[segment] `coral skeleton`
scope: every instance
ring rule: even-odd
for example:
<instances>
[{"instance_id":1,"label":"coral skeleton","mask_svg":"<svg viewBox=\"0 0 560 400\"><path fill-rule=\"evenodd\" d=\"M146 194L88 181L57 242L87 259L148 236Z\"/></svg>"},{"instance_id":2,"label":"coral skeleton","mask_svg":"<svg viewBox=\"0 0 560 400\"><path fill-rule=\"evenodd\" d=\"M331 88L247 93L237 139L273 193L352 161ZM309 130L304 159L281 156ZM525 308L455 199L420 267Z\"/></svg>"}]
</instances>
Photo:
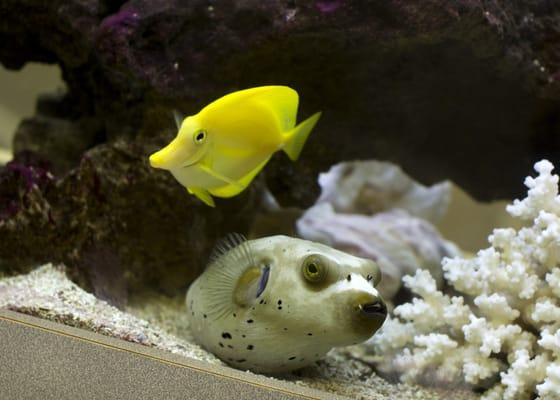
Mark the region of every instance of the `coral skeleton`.
<instances>
[{"instance_id":1,"label":"coral skeleton","mask_svg":"<svg viewBox=\"0 0 560 400\"><path fill-rule=\"evenodd\" d=\"M371 341L377 354L382 355L379 367L382 371L399 373L403 381L454 384L461 382L486 389L481 399L488 400L538 399L545 400L560 399L560 197L558 193L558 176L551 173L554 167L549 161L543 160L535 164L538 177L526 177L525 184L529 189L526 199L515 201L506 208L511 215L527 223L519 230L509 228L495 229L489 237L490 247L480 251L472 258L445 258L442 263L445 279L453 293L438 291L434 279L427 270L417 270L415 275L403 277L403 283L418 297L395 308L394 315Z\"/></svg>"}]
</instances>

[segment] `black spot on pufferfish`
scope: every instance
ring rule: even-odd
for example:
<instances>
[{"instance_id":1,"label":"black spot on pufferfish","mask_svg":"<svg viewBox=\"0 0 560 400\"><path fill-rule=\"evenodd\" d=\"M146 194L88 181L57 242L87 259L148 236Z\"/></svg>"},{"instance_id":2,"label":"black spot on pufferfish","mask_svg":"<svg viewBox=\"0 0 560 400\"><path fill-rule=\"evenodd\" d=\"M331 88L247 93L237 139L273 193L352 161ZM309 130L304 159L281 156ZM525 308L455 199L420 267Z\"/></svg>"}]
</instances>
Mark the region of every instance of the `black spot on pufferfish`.
<instances>
[{"instance_id":1,"label":"black spot on pufferfish","mask_svg":"<svg viewBox=\"0 0 560 400\"><path fill-rule=\"evenodd\" d=\"M346 279L350 282L351 280L351 276L349 273L349 276L348 274Z\"/></svg>"},{"instance_id":2,"label":"black spot on pufferfish","mask_svg":"<svg viewBox=\"0 0 560 400\"><path fill-rule=\"evenodd\" d=\"M255 347L254 346L250 344L250 345L247 346L247 350L251 350Z\"/></svg>"},{"instance_id":3,"label":"black spot on pufferfish","mask_svg":"<svg viewBox=\"0 0 560 400\"><path fill-rule=\"evenodd\" d=\"M222 334L222 338L227 339L232 339L232 338L231 334L227 332L223 332Z\"/></svg>"},{"instance_id":4,"label":"black spot on pufferfish","mask_svg":"<svg viewBox=\"0 0 560 400\"><path fill-rule=\"evenodd\" d=\"M233 349L235 348L231 345L226 346L231 349Z\"/></svg>"},{"instance_id":5,"label":"black spot on pufferfish","mask_svg":"<svg viewBox=\"0 0 560 400\"><path fill-rule=\"evenodd\" d=\"M251 319L250 319L245 322L249 323L251 323L255 322Z\"/></svg>"},{"instance_id":6,"label":"black spot on pufferfish","mask_svg":"<svg viewBox=\"0 0 560 400\"><path fill-rule=\"evenodd\" d=\"M224 347L223 343L219 342L219 346L223 348Z\"/></svg>"},{"instance_id":7,"label":"black spot on pufferfish","mask_svg":"<svg viewBox=\"0 0 560 400\"><path fill-rule=\"evenodd\" d=\"M237 360L237 362L241 363L246 361L246 359L241 359Z\"/></svg>"},{"instance_id":8,"label":"black spot on pufferfish","mask_svg":"<svg viewBox=\"0 0 560 400\"><path fill-rule=\"evenodd\" d=\"M205 314L203 314L203 318L207 318L207 315Z\"/></svg>"},{"instance_id":9,"label":"black spot on pufferfish","mask_svg":"<svg viewBox=\"0 0 560 400\"><path fill-rule=\"evenodd\" d=\"M297 357L293 356L289 358L289 360L293 360Z\"/></svg>"},{"instance_id":10,"label":"black spot on pufferfish","mask_svg":"<svg viewBox=\"0 0 560 400\"><path fill-rule=\"evenodd\" d=\"M312 333L307 333L308 336L312 336Z\"/></svg>"},{"instance_id":11,"label":"black spot on pufferfish","mask_svg":"<svg viewBox=\"0 0 560 400\"><path fill-rule=\"evenodd\" d=\"M277 304L280 305L282 304L282 300L278 300Z\"/></svg>"}]
</instances>

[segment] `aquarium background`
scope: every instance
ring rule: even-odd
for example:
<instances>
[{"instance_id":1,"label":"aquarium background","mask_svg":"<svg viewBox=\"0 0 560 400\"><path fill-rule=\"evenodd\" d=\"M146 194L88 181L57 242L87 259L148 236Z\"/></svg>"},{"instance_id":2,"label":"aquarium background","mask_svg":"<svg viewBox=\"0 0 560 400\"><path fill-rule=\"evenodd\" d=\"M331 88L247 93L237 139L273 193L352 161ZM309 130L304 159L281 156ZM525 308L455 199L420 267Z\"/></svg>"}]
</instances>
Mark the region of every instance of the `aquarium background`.
<instances>
[{"instance_id":1,"label":"aquarium background","mask_svg":"<svg viewBox=\"0 0 560 400\"><path fill-rule=\"evenodd\" d=\"M523 222L505 212L505 205L527 194L522 179L533 172L533 164L544 157L557 165L560 148L560 7L555 1L326 1L221 1L135 0L114 3L94 0L48 2L0 0L0 215L0 275L9 277L28 273L45 264L64 265L65 276L84 290L122 311L131 312L180 336L184 326L182 299L190 283L201 273L217 240L234 231L253 237L283 233L297 236L296 221L314 205L322 190L317 177L337 164L359 160L386 161L401 168L416 183L429 186L448 181L452 183L448 208L440 220L430 221L444 239L457 245L467 257L488 246L488 236L494 227L521 227ZM324 113L296 163L277 153L246 191L230 199L217 199L217 208L210 208L191 196L166 172L150 168L147 157L177 135L172 110L192 114L223 94L250 87L271 84L289 85L300 94L299 122L319 109ZM91 314L84 315L82 326L99 329ZM334 364L347 367L354 354ZM40 272L62 277L48 267Z\"/></svg>"},{"instance_id":2,"label":"aquarium background","mask_svg":"<svg viewBox=\"0 0 560 400\"><path fill-rule=\"evenodd\" d=\"M0 145L1 161L4 165L13 158L13 138L20 123L25 119L31 118L35 111L38 95L46 96L63 93L67 90L58 67L52 65L35 63L28 63L22 70L12 71L5 68L0 68L0 85L3 89L0 93ZM454 184L451 204L443 219L438 225L444 237L448 238L466 250L473 251L486 245L486 238L493 228L499 226L509 226L516 223L504 210L504 206L510 200L478 201L458 186ZM280 224L281 221L275 221L280 226L272 227L273 233L289 233L289 224ZM476 218L477 224L468 223ZM262 229L268 230L268 226Z\"/></svg>"}]
</instances>

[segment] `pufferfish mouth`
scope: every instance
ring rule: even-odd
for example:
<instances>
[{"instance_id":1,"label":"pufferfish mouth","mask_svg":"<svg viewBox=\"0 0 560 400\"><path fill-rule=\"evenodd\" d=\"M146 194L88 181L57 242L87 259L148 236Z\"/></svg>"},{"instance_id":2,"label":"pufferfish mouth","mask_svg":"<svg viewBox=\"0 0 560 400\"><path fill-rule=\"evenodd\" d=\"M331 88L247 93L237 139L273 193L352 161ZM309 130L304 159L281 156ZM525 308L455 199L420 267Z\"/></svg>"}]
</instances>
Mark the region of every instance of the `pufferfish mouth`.
<instances>
[{"instance_id":1,"label":"pufferfish mouth","mask_svg":"<svg viewBox=\"0 0 560 400\"><path fill-rule=\"evenodd\" d=\"M362 315L368 318L385 318L387 315L387 308L384 302L378 300L370 303L358 305Z\"/></svg>"}]
</instances>

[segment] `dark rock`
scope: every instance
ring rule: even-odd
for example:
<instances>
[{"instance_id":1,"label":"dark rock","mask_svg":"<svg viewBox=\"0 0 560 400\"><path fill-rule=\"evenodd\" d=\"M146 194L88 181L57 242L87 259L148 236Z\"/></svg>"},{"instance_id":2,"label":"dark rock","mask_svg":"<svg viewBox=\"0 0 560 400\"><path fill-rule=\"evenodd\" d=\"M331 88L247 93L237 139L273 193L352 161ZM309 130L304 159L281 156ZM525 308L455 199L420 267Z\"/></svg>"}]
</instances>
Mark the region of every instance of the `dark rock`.
<instances>
[{"instance_id":1,"label":"dark rock","mask_svg":"<svg viewBox=\"0 0 560 400\"><path fill-rule=\"evenodd\" d=\"M33 118L26 119L20 124L14 137L13 148L15 153L26 150L34 152L43 159L51 160L53 173L60 174L68 171L77 166L84 152L96 144L96 138L102 135L99 121L90 118L79 121L72 121L67 119L47 117L40 115Z\"/></svg>"},{"instance_id":2,"label":"dark rock","mask_svg":"<svg viewBox=\"0 0 560 400\"><path fill-rule=\"evenodd\" d=\"M327 1L231 0L222 1L138 0L111 3L98 0L80 0L47 2L1 0L2 13L0 62L15 69L27 61L57 62L61 65L71 98L81 111L101 121L106 139L151 137L170 125L169 111L173 106L191 114L207 102L231 90L268 83L287 84L297 88L302 97L302 118L319 108L325 112L298 165L290 165L285 158L277 157L267 169L269 186L285 205L309 205L318 191L315 174L342 160L370 158L392 160L425 184L449 178L480 199L517 196L523 191L518 182L537 158L560 156L560 107L560 3L546 0L519 1L392 1L382 2L331 0Z\"/></svg>"},{"instance_id":3,"label":"dark rock","mask_svg":"<svg viewBox=\"0 0 560 400\"><path fill-rule=\"evenodd\" d=\"M96 291L106 291L105 296L124 301L123 286L133 289L146 284L171 292L184 287L201 271L216 240L233 231L247 233L260 199L259 185L252 186L246 193L229 201L217 201L217 208L210 208L191 196L165 172L156 172L147 165L144 146L118 142L110 145L101 145L85 153L77 169L57 179L48 171L48 166L37 161L16 159L0 171L0 259L8 272L22 271L45 261L63 262L74 268L74 278ZM125 282L114 282L114 288L103 286L98 273L108 266L99 263L109 264L115 279L124 276Z\"/></svg>"},{"instance_id":4,"label":"dark rock","mask_svg":"<svg viewBox=\"0 0 560 400\"><path fill-rule=\"evenodd\" d=\"M0 40L3 44L0 49L0 60L8 68L21 68L26 62L33 61L55 63L60 63L69 68L75 68L86 63L91 56L92 47L91 38L102 15L102 2L95 0L80 0L74 1L56 0L47 2L8 0L1 0L0 5L0 14L2 18L0 29Z\"/></svg>"},{"instance_id":5,"label":"dark rock","mask_svg":"<svg viewBox=\"0 0 560 400\"><path fill-rule=\"evenodd\" d=\"M218 209L208 209L191 197L167 174L148 169L145 157L175 134L170 111L175 108L189 114L226 92L262 84L287 84L297 89L301 96L301 119L320 109L324 113L297 163L293 164L282 154L276 155L265 169L266 183L283 206L307 207L318 195L317 175L339 161L373 158L392 161L426 185L449 178L480 199L510 198L523 193L519 181L539 157L560 157L560 2L550 1L417 0L376 2L335 0L297 1L225 0L221 1L137 0L114 2L99 0L56 0L42 3L32 0L0 0L0 62L8 68L19 68L29 60L60 64L68 89L67 96L39 100L37 117L24 123L15 138L17 151L33 149L49 166L56 179L36 165L19 160L1 171L0 238L0 259L20 266L32 261L60 259L80 266L85 254L106 253L122 264L128 285L149 280L170 288L189 281L202 264L202 258L215 238L231 230L245 232L256 209L259 183L241 197L219 201Z\"/></svg>"}]
</instances>

